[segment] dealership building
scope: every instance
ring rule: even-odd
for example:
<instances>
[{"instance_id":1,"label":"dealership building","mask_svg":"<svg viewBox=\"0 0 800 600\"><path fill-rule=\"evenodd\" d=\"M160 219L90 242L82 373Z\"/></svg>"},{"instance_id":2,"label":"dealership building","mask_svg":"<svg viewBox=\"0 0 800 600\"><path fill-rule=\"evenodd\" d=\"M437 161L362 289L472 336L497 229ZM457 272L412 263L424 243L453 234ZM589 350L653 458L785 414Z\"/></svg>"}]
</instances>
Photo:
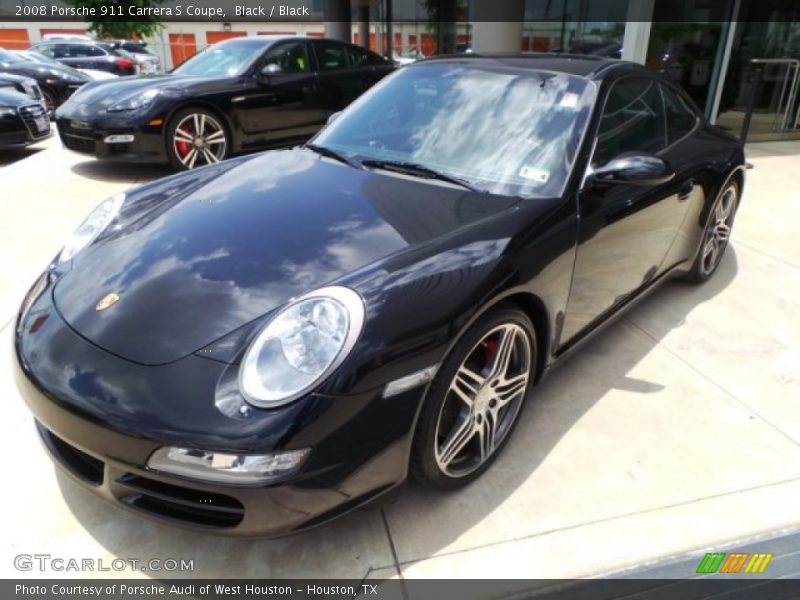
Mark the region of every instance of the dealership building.
<instances>
[{"instance_id":1,"label":"dealership building","mask_svg":"<svg viewBox=\"0 0 800 600\"><path fill-rule=\"evenodd\" d=\"M413 59L446 53L471 52L561 51L617 57L642 63L679 81L710 119L740 135L746 128L751 141L800 139L800 0L501 0L310 0L304 3L311 15L305 20L168 22L148 44L168 69L205 46L231 37L279 33L330 37L365 45L387 56ZM4 22L0 14L0 47L24 48L50 33L85 33L81 22Z\"/></svg>"}]
</instances>

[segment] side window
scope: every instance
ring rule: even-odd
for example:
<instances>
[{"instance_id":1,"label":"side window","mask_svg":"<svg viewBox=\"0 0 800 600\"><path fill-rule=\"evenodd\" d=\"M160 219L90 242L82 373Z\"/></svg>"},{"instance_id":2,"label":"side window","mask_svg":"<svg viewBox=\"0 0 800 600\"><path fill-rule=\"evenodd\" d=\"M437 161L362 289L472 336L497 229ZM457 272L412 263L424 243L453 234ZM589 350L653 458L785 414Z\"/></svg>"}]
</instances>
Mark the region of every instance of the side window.
<instances>
[{"instance_id":1,"label":"side window","mask_svg":"<svg viewBox=\"0 0 800 600\"><path fill-rule=\"evenodd\" d=\"M67 52L66 56L71 58L82 57L104 56L106 54L102 49L95 46L82 44L68 44L70 45L65 45Z\"/></svg>"},{"instance_id":2,"label":"side window","mask_svg":"<svg viewBox=\"0 0 800 600\"><path fill-rule=\"evenodd\" d=\"M355 45L347 46L347 50L349 55L350 65L354 67L366 66L370 64L368 51Z\"/></svg>"},{"instance_id":3,"label":"side window","mask_svg":"<svg viewBox=\"0 0 800 600\"><path fill-rule=\"evenodd\" d=\"M55 51L55 46L51 44L45 44L43 45L37 46L33 49L37 52L49 58L57 58Z\"/></svg>"},{"instance_id":4,"label":"side window","mask_svg":"<svg viewBox=\"0 0 800 600\"><path fill-rule=\"evenodd\" d=\"M665 117L662 99L657 81L643 78L627 78L614 83L607 99L600 122L593 164L601 166L622 153L637 152L656 153L666 147Z\"/></svg>"},{"instance_id":5,"label":"side window","mask_svg":"<svg viewBox=\"0 0 800 600\"><path fill-rule=\"evenodd\" d=\"M346 68L348 67L347 46L339 44L327 42L316 42L315 49L320 71L328 71Z\"/></svg>"},{"instance_id":6,"label":"side window","mask_svg":"<svg viewBox=\"0 0 800 600\"><path fill-rule=\"evenodd\" d=\"M685 136L694 129L697 121L697 117L692 109L680 95L666 86L661 85L664 100L666 115L667 133L668 143L671 144Z\"/></svg>"},{"instance_id":7,"label":"side window","mask_svg":"<svg viewBox=\"0 0 800 600\"><path fill-rule=\"evenodd\" d=\"M275 64L279 66L284 73L295 73L308 72L311 70L307 43L300 41L280 44L270 49L265 54L261 66L262 69L269 64Z\"/></svg>"}]
</instances>

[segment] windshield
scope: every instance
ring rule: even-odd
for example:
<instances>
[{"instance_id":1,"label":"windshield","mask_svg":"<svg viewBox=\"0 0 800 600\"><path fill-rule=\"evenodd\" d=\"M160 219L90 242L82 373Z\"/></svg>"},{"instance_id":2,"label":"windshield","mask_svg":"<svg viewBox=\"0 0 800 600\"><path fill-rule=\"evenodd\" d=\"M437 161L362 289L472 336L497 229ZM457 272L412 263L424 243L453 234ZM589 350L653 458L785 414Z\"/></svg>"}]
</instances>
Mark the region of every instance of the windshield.
<instances>
[{"instance_id":1,"label":"windshield","mask_svg":"<svg viewBox=\"0 0 800 600\"><path fill-rule=\"evenodd\" d=\"M465 181L480 189L499 194L541 197L561 195L587 123L595 93L594 86L586 79L569 75L510 68L506 70L459 63L430 63L404 69L389 77L356 102L316 137L314 143L359 160L413 163Z\"/></svg>"},{"instance_id":2,"label":"windshield","mask_svg":"<svg viewBox=\"0 0 800 600\"><path fill-rule=\"evenodd\" d=\"M190 58L173 71L173 73L183 75L218 76L233 76L241 72L255 57L263 52L266 46L262 44L255 44L247 40L233 40L207 47Z\"/></svg>"}]
</instances>

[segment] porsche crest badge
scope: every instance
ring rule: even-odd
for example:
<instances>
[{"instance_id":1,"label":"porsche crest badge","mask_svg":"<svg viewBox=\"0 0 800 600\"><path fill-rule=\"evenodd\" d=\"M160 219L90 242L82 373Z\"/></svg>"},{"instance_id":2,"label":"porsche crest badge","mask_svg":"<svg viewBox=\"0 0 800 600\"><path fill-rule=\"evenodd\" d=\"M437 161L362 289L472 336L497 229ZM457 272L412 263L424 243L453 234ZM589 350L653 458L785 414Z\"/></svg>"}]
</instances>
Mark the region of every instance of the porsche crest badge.
<instances>
[{"instance_id":1,"label":"porsche crest badge","mask_svg":"<svg viewBox=\"0 0 800 600\"><path fill-rule=\"evenodd\" d=\"M101 311L106 309L110 307L116 303L120 298L118 294L114 293L109 293L102 298L98 301L95 307L96 311Z\"/></svg>"}]
</instances>

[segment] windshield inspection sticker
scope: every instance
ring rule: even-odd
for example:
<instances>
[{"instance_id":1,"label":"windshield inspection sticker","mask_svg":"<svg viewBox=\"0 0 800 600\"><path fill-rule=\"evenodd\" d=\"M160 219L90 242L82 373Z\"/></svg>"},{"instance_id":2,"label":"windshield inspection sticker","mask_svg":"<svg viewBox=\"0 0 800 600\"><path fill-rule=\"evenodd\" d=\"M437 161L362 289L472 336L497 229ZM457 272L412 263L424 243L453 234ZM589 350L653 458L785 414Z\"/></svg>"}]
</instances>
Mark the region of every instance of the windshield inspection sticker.
<instances>
[{"instance_id":1,"label":"windshield inspection sticker","mask_svg":"<svg viewBox=\"0 0 800 600\"><path fill-rule=\"evenodd\" d=\"M578 103L578 94L570 92L566 92L562 97L560 102L560 106L564 108L576 108Z\"/></svg>"},{"instance_id":2,"label":"windshield inspection sticker","mask_svg":"<svg viewBox=\"0 0 800 600\"><path fill-rule=\"evenodd\" d=\"M547 182L549 178L549 172L550 171L533 166L523 165L519 172L520 177L543 184Z\"/></svg>"}]
</instances>

